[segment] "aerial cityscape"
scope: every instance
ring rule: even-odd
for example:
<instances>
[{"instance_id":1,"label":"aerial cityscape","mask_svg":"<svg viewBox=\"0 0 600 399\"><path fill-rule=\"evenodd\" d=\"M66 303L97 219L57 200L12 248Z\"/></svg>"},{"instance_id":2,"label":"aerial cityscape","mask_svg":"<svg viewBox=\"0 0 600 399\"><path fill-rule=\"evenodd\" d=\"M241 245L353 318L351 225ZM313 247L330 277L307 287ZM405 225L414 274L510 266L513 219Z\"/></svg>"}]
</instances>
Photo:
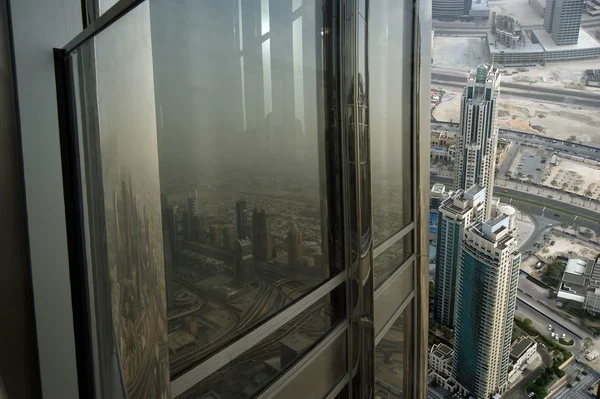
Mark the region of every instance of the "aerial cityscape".
<instances>
[{"instance_id":1,"label":"aerial cityscape","mask_svg":"<svg viewBox=\"0 0 600 399\"><path fill-rule=\"evenodd\" d=\"M495 0L463 1L433 0L431 119L430 270L429 398L585 398L598 396L600 377L600 212L600 138L598 134L600 98L600 6L596 1L546 0Z\"/></svg>"}]
</instances>

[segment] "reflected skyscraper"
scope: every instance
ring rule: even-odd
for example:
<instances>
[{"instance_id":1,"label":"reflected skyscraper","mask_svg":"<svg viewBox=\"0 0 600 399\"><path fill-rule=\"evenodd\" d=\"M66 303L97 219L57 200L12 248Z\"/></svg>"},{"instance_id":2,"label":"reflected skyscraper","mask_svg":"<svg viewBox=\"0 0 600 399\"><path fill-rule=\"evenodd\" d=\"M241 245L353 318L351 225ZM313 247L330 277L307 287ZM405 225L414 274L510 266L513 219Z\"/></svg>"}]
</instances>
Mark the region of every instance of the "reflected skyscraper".
<instances>
[{"instance_id":1,"label":"reflected skyscraper","mask_svg":"<svg viewBox=\"0 0 600 399\"><path fill-rule=\"evenodd\" d=\"M236 262L234 275L235 283L238 288L245 288L256 279L254 260L252 253L252 245L248 237L243 239L237 239L235 242Z\"/></svg>"},{"instance_id":2,"label":"reflected skyscraper","mask_svg":"<svg viewBox=\"0 0 600 399\"><path fill-rule=\"evenodd\" d=\"M177 229L175 212L177 208L169 205L165 196L161 196L163 239L166 286L167 294L167 304L170 308L173 304L174 296L173 277L174 279L174 264L177 252L176 241Z\"/></svg>"},{"instance_id":3,"label":"reflected skyscraper","mask_svg":"<svg viewBox=\"0 0 600 399\"><path fill-rule=\"evenodd\" d=\"M186 226L188 238L196 240L198 237L198 206L199 208L198 199L198 191L196 190L193 192L189 192L187 201Z\"/></svg>"},{"instance_id":4,"label":"reflected skyscraper","mask_svg":"<svg viewBox=\"0 0 600 399\"><path fill-rule=\"evenodd\" d=\"M271 258L273 248L272 244L271 225L269 215L263 210L258 210L255 208L252 215L252 243L254 256L257 260L266 261Z\"/></svg>"},{"instance_id":5,"label":"reflected skyscraper","mask_svg":"<svg viewBox=\"0 0 600 399\"><path fill-rule=\"evenodd\" d=\"M288 245L288 264L292 269L300 265L300 262L303 256L303 239L302 235L298 229L297 225L294 222L292 229L288 233L287 237Z\"/></svg>"},{"instance_id":6,"label":"reflected skyscraper","mask_svg":"<svg viewBox=\"0 0 600 399\"><path fill-rule=\"evenodd\" d=\"M247 226L247 204L245 200L238 200L236 203L236 218L237 240L241 239L246 238Z\"/></svg>"}]
</instances>

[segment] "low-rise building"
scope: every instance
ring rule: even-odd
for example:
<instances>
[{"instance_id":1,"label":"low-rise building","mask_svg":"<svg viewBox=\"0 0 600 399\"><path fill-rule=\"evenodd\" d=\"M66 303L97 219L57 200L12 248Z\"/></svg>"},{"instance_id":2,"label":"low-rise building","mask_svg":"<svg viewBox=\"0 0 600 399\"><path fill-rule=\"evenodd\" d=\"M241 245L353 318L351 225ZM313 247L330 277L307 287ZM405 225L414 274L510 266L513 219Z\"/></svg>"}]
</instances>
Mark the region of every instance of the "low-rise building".
<instances>
[{"instance_id":1,"label":"low-rise building","mask_svg":"<svg viewBox=\"0 0 600 399\"><path fill-rule=\"evenodd\" d=\"M586 261L579 259L569 259L557 294L557 298L578 304L589 313L593 315L600 315L600 255Z\"/></svg>"},{"instance_id":2,"label":"low-rise building","mask_svg":"<svg viewBox=\"0 0 600 399\"><path fill-rule=\"evenodd\" d=\"M429 382L434 381L447 390L451 392L455 391L457 387L457 383L452 376L452 362L453 350L444 344L440 343L432 346L428 357L429 369L428 375L429 377Z\"/></svg>"},{"instance_id":3,"label":"low-rise building","mask_svg":"<svg viewBox=\"0 0 600 399\"><path fill-rule=\"evenodd\" d=\"M508 374L508 381L510 382L514 381L529 364L537 350L537 343L531 338L526 336L522 336L512 344L511 351L509 357L512 368Z\"/></svg>"}]
</instances>

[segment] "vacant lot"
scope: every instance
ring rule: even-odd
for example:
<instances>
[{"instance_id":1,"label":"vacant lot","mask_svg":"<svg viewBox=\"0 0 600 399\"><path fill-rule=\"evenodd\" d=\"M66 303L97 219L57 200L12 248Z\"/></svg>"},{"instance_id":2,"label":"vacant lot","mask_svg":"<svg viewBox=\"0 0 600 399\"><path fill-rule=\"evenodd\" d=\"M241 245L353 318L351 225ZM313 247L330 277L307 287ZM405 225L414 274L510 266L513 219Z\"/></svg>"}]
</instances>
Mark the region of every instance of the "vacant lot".
<instances>
[{"instance_id":1,"label":"vacant lot","mask_svg":"<svg viewBox=\"0 0 600 399\"><path fill-rule=\"evenodd\" d=\"M544 103L537 101L531 101L503 94L501 85L498 116L498 124L500 128L504 128L530 132L544 135L548 137L565 140L574 135L578 142L600 146L600 114L597 109L590 109L563 104ZM444 88L447 92L442 103L437 106L433 114L436 119L442 121L459 120L461 89L452 87Z\"/></svg>"},{"instance_id":2,"label":"vacant lot","mask_svg":"<svg viewBox=\"0 0 600 399\"><path fill-rule=\"evenodd\" d=\"M486 62L483 38L475 37L457 37L435 36L434 40L433 55L432 53L433 62L432 66L435 68L441 68L462 71L474 71L478 65Z\"/></svg>"},{"instance_id":3,"label":"vacant lot","mask_svg":"<svg viewBox=\"0 0 600 399\"><path fill-rule=\"evenodd\" d=\"M594 256L598 253L598 250L594 247L582 244L579 240L575 240L571 238L557 235L552 235L552 239L556 243L553 245L548 245L536 254L539 258L550 264L552 260L556 259L556 256L575 257L580 257L582 260Z\"/></svg>"},{"instance_id":4,"label":"vacant lot","mask_svg":"<svg viewBox=\"0 0 600 399\"><path fill-rule=\"evenodd\" d=\"M560 165L550 167L549 174L544 183L545 185L596 198L600 198L600 168L580 162L578 162L561 158Z\"/></svg>"}]
</instances>

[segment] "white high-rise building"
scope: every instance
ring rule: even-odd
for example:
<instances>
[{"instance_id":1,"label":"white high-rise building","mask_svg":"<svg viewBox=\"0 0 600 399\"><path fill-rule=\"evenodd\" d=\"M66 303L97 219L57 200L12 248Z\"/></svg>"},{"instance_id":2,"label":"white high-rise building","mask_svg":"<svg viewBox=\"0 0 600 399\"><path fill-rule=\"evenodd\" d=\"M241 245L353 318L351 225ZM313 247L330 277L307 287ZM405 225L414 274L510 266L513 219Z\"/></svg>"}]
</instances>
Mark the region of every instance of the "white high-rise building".
<instances>
[{"instance_id":1,"label":"white high-rise building","mask_svg":"<svg viewBox=\"0 0 600 399\"><path fill-rule=\"evenodd\" d=\"M497 99L499 95L500 75L496 67L480 65L475 74L471 74L467 81L467 86L464 90L462 97L459 126L459 135L456 146L456 154L454 184L454 189L466 190L475 184L479 184L487 189L486 198L486 204L484 214L487 220L490 216L495 172L496 152L498 137L497 115L498 111Z\"/></svg>"},{"instance_id":2,"label":"white high-rise building","mask_svg":"<svg viewBox=\"0 0 600 399\"><path fill-rule=\"evenodd\" d=\"M521 259L511 222L514 216L502 215L484 222L477 222L464 232L456 283L456 300L454 320L455 335L454 342L453 376L460 386L476 398L489 398L493 393L506 391L513 321L515 309L519 268Z\"/></svg>"}]
</instances>

